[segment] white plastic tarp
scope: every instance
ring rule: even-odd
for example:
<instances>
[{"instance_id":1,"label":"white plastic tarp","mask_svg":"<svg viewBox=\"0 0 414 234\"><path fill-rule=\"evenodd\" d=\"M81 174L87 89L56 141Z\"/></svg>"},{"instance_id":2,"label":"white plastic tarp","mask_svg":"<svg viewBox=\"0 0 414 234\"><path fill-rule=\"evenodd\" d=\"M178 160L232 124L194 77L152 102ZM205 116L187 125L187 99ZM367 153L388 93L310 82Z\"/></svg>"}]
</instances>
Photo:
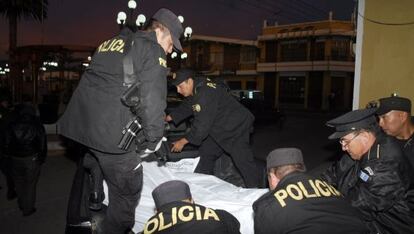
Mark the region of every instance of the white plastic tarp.
<instances>
[{"instance_id":1,"label":"white plastic tarp","mask_svg":"<svg viewBox=\"0 0 414 234\"><path fill-rule=\"evenodd\" d=\"M199 158L195 159L184 159L177 162L168 162L166 166L158 167L156 162L143 162L144 174L144 178L143 189L141 194L141 198L135 212L135 225L133 229L135 233L142 231L147 220L155 214L155 205L152 198L151 192L155 187L164 182L171 180L182 180L189 184L194 201L199 204L215 209L221 209L226 210L234 215L239 220L241 233L246 234L254 233L253 214L252 203L262 195L268 191L267 189L246 189L237 187L214 176L194 173L193 172L198 162ZM106 197L104 203L108 205L108 196L106 184L104 186Z\"/></svg>"}]
</instances>

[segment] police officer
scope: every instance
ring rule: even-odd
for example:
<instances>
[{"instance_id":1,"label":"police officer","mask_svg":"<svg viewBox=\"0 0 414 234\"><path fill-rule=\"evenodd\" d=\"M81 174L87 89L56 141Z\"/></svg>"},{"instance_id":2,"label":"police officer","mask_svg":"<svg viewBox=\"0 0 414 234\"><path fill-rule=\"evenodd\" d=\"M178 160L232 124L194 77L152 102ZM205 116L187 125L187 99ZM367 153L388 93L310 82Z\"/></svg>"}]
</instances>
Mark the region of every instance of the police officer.
<instances>
[{"instance_id":1,"label":"police officer","mask_svg":"<svg viewBox=\"0 0 414 234\"><path fill-rule=\"evenodd\" d=\"M375 117L376 108L352 111L327 122L327 126L335 127L336 132L329 136L329 139L339 139L343 151L348 152L339 161L334 164L324 173L323 177L351 201L351 204L362 212L364 220L373 233L414 233L414 197L413 168L404 155L395 139L381 132Z\"/></svg>"},{"instance_id":2,"label":"police officer","mask_svg":"<svg viewBox=\"0 0 414 234\"><path fill-rule=\"evenodd\" d=\"M350 205L335 188L322 180L304 173L306 171L301 151L296 148L281 148L271 151L267 158L267 163L268 179L270 191L253 203L254 215L254 226L256 234L269 233L333 233L368 233L368 230L360 218L359 212Z\"/></svg>"},{"instance_id":3,"label":"police officer","mask_svg":"<svg viewBox=\"0 0 414 234\"><path fill-rule=\"evenodd\" d=\"M22 211L23 215L27 216L32 214L36 211L35 207L36 195L36 188L40 173L41 164L45 161L47 150L47 143L45 129L39 118L36 115L36 111L32 106L25 104L20 104L14 109L15 114L13 114L14 118L10 122L5 130L5 135L4 144L2 144L3 151L10 159L11 175L13 179L16 189L19 207Z\"/></svg>"},{"instance_id":4,"label":"police officer","mask_svg":"<svg viewBox=\"0 0 414 234\"><path fill-rule=\"evenodd\" d=\"M109 204L102 228L105 233L122 233L134 225L134 214L142 188L142 174L141 157L135 152L136 146L140 151L148 153L156 151L163 136L167 89L166 80L167 72L166 55L172 52L174 47L181 52L182 48L179 39L183 31L182 26L176 15L168 9L162 8L155 13L145 31L139 31L133 33L125 27L120 34L102 43L97 49L88 68L83 75L78 86L73 95L67 109L59 122L59 129L61 134L78 142L88 147L91 154L97 158L108 186ZM138 116L142 130L143 141L124 150L119 148L118 144L122 138L122 131L129 121ZM137 88L138 90L134 95L134 100L139 100L137 105L132 108L123 104L120 99L129 87Z\"/></svg>"},{"instance_id":5,"label":"police officer","mask_svg":"<svg viewBox=\"0 0 414 234\"><path fill-rule=\"evenodd\" d=\"M260 179L256 167L251 147L249 143L250 134L253 128L254 116L235 99L231 95L223 84L216 83L205 77L198 77L195 79L193 70L188 69L180 69L173 77L173 83L177 88L178 93L188 98L182 104L166 117L166 121L172 121L177 124L190 116L194 116L190 132L183 138L173 143L172 152L180 152L185 145L189 143L195 145L199 145L200 161L195 171L196 173L212 174L216 160L221 156L223 152L228 153L241 173L246 187L258 187Z\"/></svg>"},{"instance_id":6,"label":"police officer","mask_svg":"<svg viewBox=\"0 0 414 234\"><path fill-rule=\"evenodd\" d=\"M188 184L182 181L177 180L173 180L161 184L153 190L152 195L158 212L146 222L143 233L146 234L157 233L198 234L208 234L212 233L223 234L228 234L239 233L240 224L236 218L225 210L216 210L194 203Z\"/></svg>"},{"instance_id":7,"label":"police officer","mask_svg":"<svg viewBox=\"0 0 414 234\"><path fill-rule=\"evenodd\" d=\"M6 129L11 119L10 95L8 94L7 90L2 88L0 91L0 145L4 145L4 141ZM2 151L2 147L0 147L0 170L4 175L6 179L7 187L7 199L10 200L15 199L17 195L15 190L15 186L11 174L11 170L10 159Z\"/></svg>"},{"instance_id":8,"label":"police officer","mask_svg":"<svg viewBox=\"0 0 414 234\"><path fill-rule=\"evenodd\" d=\"M414 123L411 117L411 102L408 98L400 97L393 95L389 97L379 99L379 106L377 112L379 119L379 126L383 129L385 133L396 138L398 143L401 147L405 155L414 167Z\"/></svg>"}]
</instances>

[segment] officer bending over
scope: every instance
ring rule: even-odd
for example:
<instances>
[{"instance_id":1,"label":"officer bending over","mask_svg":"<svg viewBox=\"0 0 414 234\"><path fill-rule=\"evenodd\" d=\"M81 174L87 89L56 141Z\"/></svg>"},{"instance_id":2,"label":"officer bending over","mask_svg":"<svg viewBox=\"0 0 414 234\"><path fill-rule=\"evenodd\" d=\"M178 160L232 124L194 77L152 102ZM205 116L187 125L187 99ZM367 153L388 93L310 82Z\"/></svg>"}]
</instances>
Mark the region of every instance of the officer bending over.
<instances>
[{"instance_id":1,"label":"officer bending over","mask_svg":"<svg viewBox=\"0 0 414 234\"><path fill-rule=\"evenodd\" d=\"M173 180L161 184L153 190L152 195L156 206L157 212L154 216L149 219L145 225L143 233L146 234L157 233L198 234L209 234L213 233L218 234L234 234L239 233L240 224L236 218L226 211L222 210L214 210L194 203L188 184L182 181L177 180Z\"/></svg>"},{"instance_id":2,"label":"officer bending over","mask_svg":"<svg viewBox=\"0 0 414 234\"><path fill-rule=\"evenodd\" d=\"M329 139L339 139L343 151L348 152L341 159L330 167L322 176L333 185L347 198L351 201L352 206L358 208L372 233L414 233L414 180L413 168L404 155L395 139L381 132L375 117L376 108L352 111L327 122L327 126L335 127L336 132L329 136Z\"/></svg>"},{"instance_id":3,"label":"officer bending over","mask_svg":"<svg viewBox=\"0 0 414 234\"><path fill-rule=\"evenodd\" d=\"M295 148L281 148L271 151L267 158L267 163L268 179L270 191L253 203L254 215L254 228L256 234L265 234L288 233L292 234L303 233L369 233L361 219L357 210L352 207L335 188L330 185L325 181L309 175L305 173L305 167L301 151Z\"/></svg>"},{"instance_id":4,"label":"officer bending over","mask_svg":"<svg viewBox=\"0 0 414 234\"><path fill-rule=\"evenodd\" d=\"M249 143L250 138L250 134L253 129L254 116L233 97L231 95L223 84L215 83L208 78L204 77L194 77L194 71L187 69L180 69L173 78L173 83L177 88L177 92L187 98L182 104L166 117L166 121L173 121L176 125L190 116L194 116L190 132L183 138L173 143L172 152L180 152L186 144L200 145L199 151L200 155L200 161L195 171L196 173L213 174L215 162L224 152L229 154L243 178L246 187L258 187L260 179L260 175L257 171L251 147Z\"/></svg>"},{"instance_id":5,"label":"officer bending over","mask_svg":"<svg viewBox=\"0 0 414 234\"><path fill-rule=\"evenodd\" d=\"M174 46L177 50L182 50L179 39L183 31L182 26L176 15L168 9L162 8L154 14L146 30L133 33L125 27L119 35L102 43L97 49L88 68L83 75L64 114L58 123L61 134L82 144L89 148L89 153L97 159L108 186L109 205L100 232L120 234L133 227L135 210L139 200L142 188L143 172L140 155L135 152L153 152L157 150L163 137L167 90L167 72L166 55L172 52ZM122 134L124 128L130 121L137 119L142 129L140 142L136 141L130 144L118 144L128 131ZM127 102L121 102L121 97L125 97L128 90L138 90L133 92L131 100L136 101L133 106L126 97Z\"/></svg>"},{"instance_id":6,"label":"officer bending over","mask_svg":"<svg viewBox=\"0 0 414 234\"><path fill-rule=\"evenodd\" d=\"M377 114L379 118L379 126L383 129L385 133L396 138L398 143L402 149L405 155L414 167L414 124L413 120L411 116L411 102L408 98L394 96L379 99L379 107L377 111Z\"/></svg>"}]
</instances>

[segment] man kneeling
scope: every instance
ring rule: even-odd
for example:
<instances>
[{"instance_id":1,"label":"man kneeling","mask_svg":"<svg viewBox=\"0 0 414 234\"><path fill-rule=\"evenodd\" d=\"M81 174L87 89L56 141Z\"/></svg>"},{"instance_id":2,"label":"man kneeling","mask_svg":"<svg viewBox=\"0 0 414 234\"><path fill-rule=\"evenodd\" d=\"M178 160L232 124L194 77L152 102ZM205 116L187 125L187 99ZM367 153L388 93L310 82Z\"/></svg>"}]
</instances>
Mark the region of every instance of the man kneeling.
<instances>
[{"instance_id":1,"label":"man kneeling","mask_svg":"<svg viewBox=\"0 0 414 234\"><path fill-rule=\"evenodd\" d=\"M301 151L295 148L282 148L272 151L267 158L267 168L270 191L257 200L253 205L254 213L254 226L256 234L265 233L334 233L369 233L358 213L351 205L346 202L340 193L335 188L324 181L304 173L306 171Z\"/></svg>"},{"instance_id":2,"label":"man kneeling","mask_svg":"<svg viewBox=\"0 0 414 234\"><path fill-rule=\"evenodd\" d=\"M149 219L145 225L143 233L145 234L156 233L176 233L183 234L190 233L194 234L213 233L223 234L227 233L231 234L236 233L240 233L240 224L236 218L226 211L222 210L214 210L194 203L188 184L182 181L177 180L173 180L161 184L153 190L152 195L156 206L157 212L154 216Z\"/></svg>"}]
</instances>

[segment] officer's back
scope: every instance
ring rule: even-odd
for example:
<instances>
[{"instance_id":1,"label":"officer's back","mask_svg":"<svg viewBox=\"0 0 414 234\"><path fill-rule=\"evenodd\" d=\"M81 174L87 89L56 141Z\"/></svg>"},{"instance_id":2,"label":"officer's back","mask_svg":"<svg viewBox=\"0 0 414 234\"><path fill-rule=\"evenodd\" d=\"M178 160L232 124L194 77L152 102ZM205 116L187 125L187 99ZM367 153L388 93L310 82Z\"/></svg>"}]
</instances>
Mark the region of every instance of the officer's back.
<instances>
[{"instance_id":1,"label":"officer's back","mask_svg":"<svg viewBox=\"0 0 414 234\"><path fill-rule=\"evenodd\" d=\"M239 229L240 225L236 218L226 211L222 210L216 210L199 205L194 203L191 197L191 193L188 184L181 181L168 181L158 186L152 193L157 210L157 213L146 222L143 233L145 234L156 233L168 234L172 233L183 234L206 234L210 233L225 234L240 233Z\"/></svg>"},{"instance_id":2,"label":"officer's back","mask_svg":"<svg viewBox=\"0 0 414 234\"><path fill-rule=\"evenodd\" d=\"M252 205L255 213L255 233L292 233L296 234L303 233L368 233L368 231L361 219L358 211L351 206L334 187L328 184L324 181L304 173L305 169L302 156L300 150L292 148L283 148L272 151L267 158L267 162L269 183L271 190L260 198Z\"/></svg>"}]
</instances>

